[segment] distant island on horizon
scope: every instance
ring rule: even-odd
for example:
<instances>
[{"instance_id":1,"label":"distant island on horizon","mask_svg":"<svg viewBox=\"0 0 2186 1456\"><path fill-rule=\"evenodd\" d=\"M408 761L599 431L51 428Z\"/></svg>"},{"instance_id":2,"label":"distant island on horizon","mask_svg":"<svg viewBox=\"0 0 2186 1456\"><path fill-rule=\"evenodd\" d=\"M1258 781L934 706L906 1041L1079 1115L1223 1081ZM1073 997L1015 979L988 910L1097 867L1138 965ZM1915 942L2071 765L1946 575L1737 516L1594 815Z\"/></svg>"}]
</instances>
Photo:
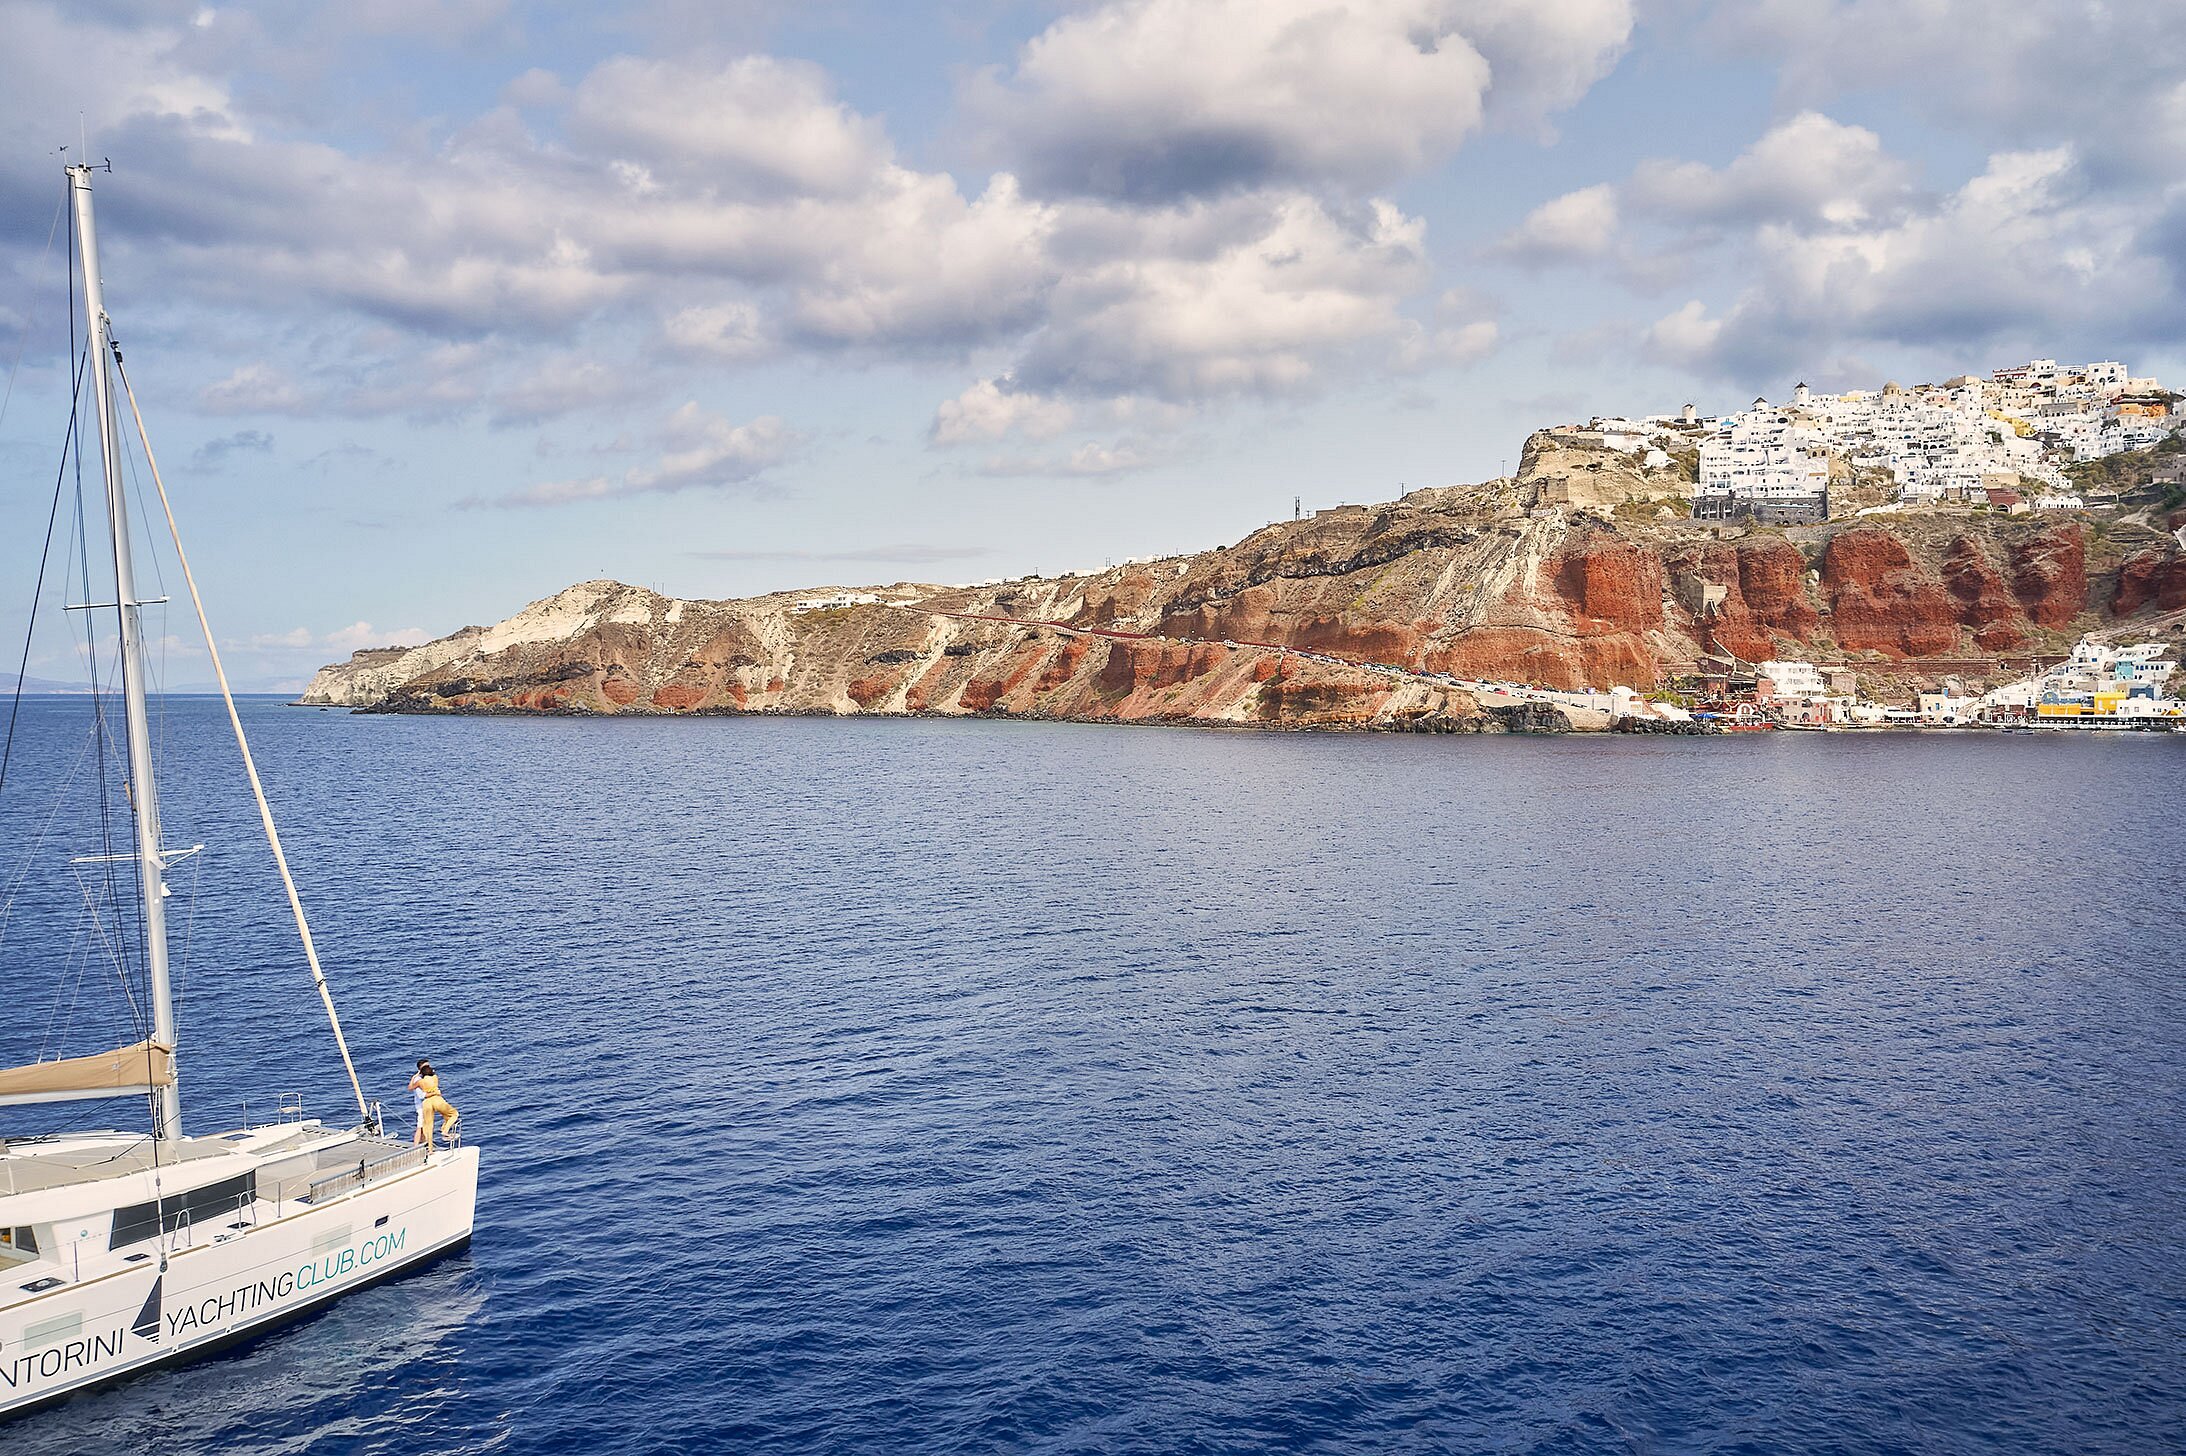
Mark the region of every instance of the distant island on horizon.
<instances>
[{"instance_id":1,"label":"distant island on horizon","mask_svg":"<svg viewBox=\"0 0 2186 1456\"><path fill-rule=\"evenodd\" d=\"M67 682L31 675L21 675L0 672L0 692L14 693L18 691L25 695L88 694L91 690L86 682Z\"/></svg>"}]
</instances>

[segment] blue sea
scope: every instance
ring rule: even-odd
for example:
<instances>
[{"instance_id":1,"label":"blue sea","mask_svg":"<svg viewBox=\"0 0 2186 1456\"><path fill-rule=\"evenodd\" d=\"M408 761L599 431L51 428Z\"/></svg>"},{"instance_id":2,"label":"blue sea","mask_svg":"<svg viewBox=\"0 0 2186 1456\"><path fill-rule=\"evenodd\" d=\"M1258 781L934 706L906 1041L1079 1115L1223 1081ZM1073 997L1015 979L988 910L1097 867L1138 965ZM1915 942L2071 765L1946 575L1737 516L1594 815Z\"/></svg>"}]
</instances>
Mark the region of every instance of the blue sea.
<instances>
[{"instance_id":1,"label":"blue sea","mask_svg":"<svg viewBox=\"0 0 2186 1456\"><path fill-rule=\"evenodd\" d=\"M254 702L245 711L369 1090L406 1118L409 1062L430 1056L485 1159L472 1249L233 1354L83 1398L0 1430L6 1452L302 1453L1659 1452L2152 1452L2186 1444L2186 738L1778 734L1719 740L1263 734L972 721L447 719L347 716ZM187 1122L210 1132L298 1091L331 1122L352 1111L215 701L170 700L162 717L170 843L208 846L174 872ZM83 700L27 701L0 816L10 886L0 1056L86 1049L120 1024L115 977L73 937L82 894L68 856L95 848ZM128 1121L124 1103L59 1109L71 1121ZM76 787L55 819L51 784L76 763Z\"/></svg>"}]
</instances>

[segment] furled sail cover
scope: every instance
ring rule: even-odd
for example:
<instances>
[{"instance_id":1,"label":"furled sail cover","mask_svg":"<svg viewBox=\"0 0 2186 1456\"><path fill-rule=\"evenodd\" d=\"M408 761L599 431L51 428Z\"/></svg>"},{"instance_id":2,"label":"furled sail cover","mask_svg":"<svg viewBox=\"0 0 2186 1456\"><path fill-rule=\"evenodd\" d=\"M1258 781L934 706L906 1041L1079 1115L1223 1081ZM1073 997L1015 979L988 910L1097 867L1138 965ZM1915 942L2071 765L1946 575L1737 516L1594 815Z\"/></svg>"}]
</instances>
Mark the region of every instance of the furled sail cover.
<instances>
[{"instance_id":1,"label":"furled sail cover","mask_svg":"<svg viewBox=\"0 0 2186 1456\"><path fill-rule=\"evenodd\" d=\"M43 1062L0 1070L0 1098L21 1101L94 1095L103 1092L120 1093L174 1084L172 1049L148 1040L96 1054Z\"/></svg>"}]
</instances>

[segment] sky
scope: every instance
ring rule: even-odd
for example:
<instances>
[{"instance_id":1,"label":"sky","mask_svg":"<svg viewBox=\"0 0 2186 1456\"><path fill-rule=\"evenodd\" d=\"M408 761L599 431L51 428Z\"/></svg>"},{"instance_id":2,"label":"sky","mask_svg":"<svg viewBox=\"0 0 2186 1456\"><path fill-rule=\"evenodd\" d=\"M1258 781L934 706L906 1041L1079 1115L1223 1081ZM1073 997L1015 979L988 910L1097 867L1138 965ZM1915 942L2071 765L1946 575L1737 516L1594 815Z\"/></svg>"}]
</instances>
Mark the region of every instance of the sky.
<instances>
[{"instance_id":1,"label":"sky","mask_svg":"<svg viewBox=\"0 0 2186 1456\"><path fill-rule=\"evenodd\" d=\"M352 0L332 6L0 2L0 543L0 656L19 652L69 414L65 161L93 156L106 300L231 673L244 686L291 689L323 661L499 619L571 582L605 575L685 596L1059 572L1222 544L1290 513L1504 473L1533 428L1597 414L1729 409L1760 395L1942 378L2037 357L2114 360L2176 382L2186 365L2186 6L2043 0L1175 0L518 4L500 0ZM149 613L170 685L210 679L171 564L147 574L179 600ZM58 598L85 588L56 566L32 645L32 676L80 677ZM56 559L70 557L75 485L66 471Z\"/></svg>"}]
</instances>

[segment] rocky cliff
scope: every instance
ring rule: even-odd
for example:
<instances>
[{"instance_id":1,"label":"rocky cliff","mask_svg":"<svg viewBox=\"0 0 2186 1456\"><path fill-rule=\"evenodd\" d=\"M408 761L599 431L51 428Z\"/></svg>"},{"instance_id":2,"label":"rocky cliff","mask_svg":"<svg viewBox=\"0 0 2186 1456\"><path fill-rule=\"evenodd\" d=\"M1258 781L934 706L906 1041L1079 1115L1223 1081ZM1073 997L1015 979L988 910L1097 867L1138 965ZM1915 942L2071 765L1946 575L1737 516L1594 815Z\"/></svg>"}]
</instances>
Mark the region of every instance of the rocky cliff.
<instances>
[{"instance_id":1,"label":"rocky cliff","mask_svg":"<svg viewBox=\"0 0 2186 1456\"><path fill-rule=\"evenodd\" d=\"M1265 528L1230 547L1079 576L966 587L901 584L867 589L878 601L812 608L812 592L727 601L677 600L606 580L575 585L490 628L470 627L416 649L375 649L319 671L303 700L391 711L943 713L1323 727L1498 727L1470 695L1427 674L1571 687L1653 686L1706 651L1851 663L1872 679L1946 670L1979 677L1982 658L2067 647L2081 633L2112 628L2174 632L2186 615L2186 552L2159 519L2060 514L2017 518L1967 510L1879 516L1792 529L1710 526L1685 520L1676 483L1656 498L1622 480L1589 493L1522 475L1482 486L1418 491L1386 505L1343 508Z\"/></svg>"}]
</instances>

